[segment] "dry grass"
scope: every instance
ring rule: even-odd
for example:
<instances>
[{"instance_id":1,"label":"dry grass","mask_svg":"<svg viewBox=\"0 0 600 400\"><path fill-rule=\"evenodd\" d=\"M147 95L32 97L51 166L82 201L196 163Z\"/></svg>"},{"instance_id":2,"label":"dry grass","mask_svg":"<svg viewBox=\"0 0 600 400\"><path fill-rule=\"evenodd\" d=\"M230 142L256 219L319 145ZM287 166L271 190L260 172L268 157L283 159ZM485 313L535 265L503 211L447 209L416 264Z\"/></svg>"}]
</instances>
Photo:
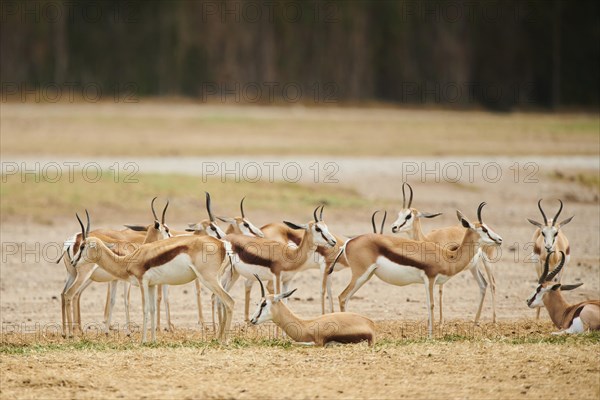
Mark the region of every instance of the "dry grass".
<instances>
[{"instance_id":1,"label":"dry grass","mask_svg":"<svg viewBox=\"0 0 600 400\"><path fill-rule=\"evenodd\" d=\"M137 104L3 104L1 112L2 155L161 156L194 155L351 155L355 156L436 155L484 155L597 154L599 143L597 114L550 114L528 113L498 114L476 111L454 111L362 108L246 107L219 106L185 103L172 104L145 100Z\"/></svg>"},{"instance_id":2,"label":"dry grass","mask_svg":"<svg viewBox=\"0 0 600 400\"><path fill-rule=\"evenodd\" d=\"M463 334L445 334L434 340L428 340L415 330L406 338L406 325L396 321L378 322L379 341L372 349L363 344L325 348L307 348L247 331L235 333L230 345L223 346L213 341L203 341L198 331L184 331L173 334L164 334L157 344L142 346L134 339L121 337L65 340L55 336L3 335L0 350L2 357L2 398L94 397L113 398L147 397L173 398L190 397L216 398L467 398L561 398L596 399L600 393L598 353L600 349L600 337L596 334L573 337L552 337L547 335L549 323L535 324L525 321L478 327L462 322L450 322L447 328ZM408 324L415 327L423 324Z\"/></svg>"}]
</instances>

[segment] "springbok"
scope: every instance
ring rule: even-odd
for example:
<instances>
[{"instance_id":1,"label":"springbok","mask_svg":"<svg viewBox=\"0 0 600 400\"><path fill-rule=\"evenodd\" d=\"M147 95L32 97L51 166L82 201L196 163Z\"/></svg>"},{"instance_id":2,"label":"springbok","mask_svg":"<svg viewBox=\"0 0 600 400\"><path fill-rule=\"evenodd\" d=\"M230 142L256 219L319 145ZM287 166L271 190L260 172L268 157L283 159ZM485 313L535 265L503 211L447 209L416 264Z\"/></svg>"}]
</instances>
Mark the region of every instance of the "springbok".
<instances>
[{"instance_id":1,"label":"springbok","mask_svg":"<svg viewBox=\"0 0 600 400\"><path fill-rule=\"evenodd\" d=\"M569 285L560 284L558 277L566 261L566 257L564 252L560 251L561 257L559 265L549 273L549 264L551 257L546 257L543 271L539 279L537 288L527 301L527 305L531 308L539 308L543 304L546 308L554 324L560 331L551 333L555 335L583 333L588 330L600 330L600 300L589 300L574 304L568 304L561 292L575 289L584 283ZM552 251L548 254L552 255Z\"/></svg>"},{"instance_id":2,"label":"springbok","mask_svg":"<svg viewBox=\"0 0 600 400\"><path fill-rule=\"evenodd\" d=\"M294 293L296 289L280 294L267 296L262 282L258 275L254 275L261 287L261 300L251 320L251 324L256 325L272 320L277 326L284 330L289 337L302 344L322 346L333 343L356 343L368 340L369 345L373 345L375 340L375 325L373 321L359 314L347 312L334 313L323 315L313 319L301 319L288 308L283 301Z\"/></svg>"},{"instance_id":3,"label":"springbok","mask_svg":"<svg viewBox=\"0 0 600 400\"><path fill-rule=\"evenodd\" d=\"M392 285L401 286L417 283L425 283L429 316L428 331L430 338L433 333L433 311L434 307L433 292L434 284L442 284L468 267L477 251L480 241L491 244L501 244L503 239L480 219L477 223L472 223L457 209L457 216L463 227L467 228L460 243L456 248L448 249L433 242L417 241L388 235L372 234L361 235L348 240L344 245L338 255L338 259L344 255L352 271L351 281L339 297L341 311L345 311L348 299L352 297L373 275L377 275L381 280ZM480 212L485 203L481 203L478 208L480 217Z\"/></svg>"},{"instance_id":4,"label":"springbok","mask_svg":"<svg viewBox=\"0 0 600 400\"><path fill-rule=\"evenodd\" d=\"M299 246L289 246L287 242L256 237L250 237L237 234L230 234L225 237L224 241L230 245L232 250L232 259L231 270L225 273L223 279L223 285L228 292L240 276L251 280L256 273L262 280L274 282L274 294L281 294L283 285L283 291L287 291L287 286L293 277L306 263L309 259L314 258L318 245L334 247L337 242L322 219L317 217L318 206L313 212L314 220L305 224L296 224L289 222L284 223L293 229L305 231Z\"/></svg>"},{"instance_id":5,"label":"springbok","mask_svg":"<svg viewBox=\"0 0 600 400\"><path fill-rule=\"evenodd\" d=\"M425 235L422 230L421 223L421 218L435 218L443 213L425 213L411 207L413 199L413 190L409 183L404 182L402 187L403 197L403 208L399 211L397 220L392 225L392 233L398 233L405 232L411 240L428 241L437 243L441 246L447 246L458 245L464 236L465 230L461 225L452 226L433 230L429 234ZM495 256L495 246L489 246L481 245L472 260L468 268L478 285L480 290L479 303L474 322L476 325L479 321L484 302L489 281L492 299L492 322L496 323L496 287L494 275L489 263ZM443 323L443 290L444 284L439 284L439 315L440 323ZM481 260L484 266L488 280L485 279L478 268L479 260ZM407 206L406 199L405 186L409 188L410 195ZM478 210L478 217L481 221L481 210Z\"/></svg>"},{"instance_id":6,"label":"springbok","mask_svg":"<svg viewBox=\"0 0 600 400\"><path fill-rule=\"evenodd\" d=\"M543 218L544 224L531 219L526 219L532 224L537 227L533 235L532 241L534 244L532 259L537 260L536 269L538 278L542 275L547 256L552 257L551 262L554 265L559 262L557 254L562 251L566 254L566 258L565 267L570 262L570 248L569 241L560 228L569 223L573 217L568 218L557 224L557 220L563 208L563 202L559 199L560 206L554 218L548 220L541 206L542 198L538 202L538 207ZM541 307L536 310L536 319L539 319L540 315ZM562 272L558 277L559 283L562 276Z\"/></svg>"},{"instance_id":7,"label":"springbok","mask_svg":"<svg viewBox=\"0 0 600 400\"><path fill-rule=\"evenodd\" d=\"M99 265L110 274L124 280L136 280L141 290L144 312L142 342L146 342L148 319L151 319L151 329L152 341L156 341L156 286L161 284L165 285L179 285L186 284L198 278L210 290L215 293L225 308L225 323L219 326L218 338L227 341L225 335L230 327L234 301L219 283L220 273L231 260L227 255L228 250L223 242L210 236L189 236L173 237L159 241L142 245L132 252L124 256L117 255L100 239L88 236L90 221L88 216L88 229L84 228L83 221L77 216L82 232L82 240L78 254L73 257L72 262L73 267L77 268L78 264L93 262Z\"/></svg>"},{"instance_id":8,"label":"springbok","mask_svg":"<svg viewBox=\"0 0 600 400\"><path fill-rule=\"evenodd\" d=\"M71 265L72 258L78 253L82 240L82 234L78 233L64 243L63 252L57 263L63 259L68 275L61 296L61 301L63 332L63 336L73 337L73 331L81 332L80 297L84 290L93 282L108 283L107 298L104 315L105 333L109 332L116 293L116 287L119 280L102 269L95 263L82 264L76 269ZM142 229L127 229L119 231L107 229L99 229L87 233L91 236L98 237L110 243L118 242L129 243L129 246L120 245L115 251L119 251L123 254L132 251L135 246L144 243L149 243L169 237L168 228L164 223L168 202L163 210L161 222L159 220L154 209L155 196L151 203L151 208L154 218L154 223ZM124 293L124 297L126 320L126 330L130 329L129 308L129 299L130 287L126 282ZM165 304L168 310L168 298L165 297Z\"/></svg>"}]
</instances>

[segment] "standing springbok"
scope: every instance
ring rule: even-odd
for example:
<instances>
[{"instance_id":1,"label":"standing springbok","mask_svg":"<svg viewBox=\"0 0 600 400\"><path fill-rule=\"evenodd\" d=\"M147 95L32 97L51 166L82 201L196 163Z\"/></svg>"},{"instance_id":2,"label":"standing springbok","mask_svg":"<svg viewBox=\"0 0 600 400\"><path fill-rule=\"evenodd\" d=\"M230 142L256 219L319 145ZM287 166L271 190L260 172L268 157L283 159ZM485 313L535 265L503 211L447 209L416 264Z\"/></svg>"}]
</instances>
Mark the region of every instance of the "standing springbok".
<instances>
[{"instance_id":1,"label":"standing springbok","mask_svg":"<svg viewBox=\"0 0 600 400\"><path fill-rule=\"evenodd\" d=\"M287 291L287 286L293 277L306 263L310 258L314 258L318 245L334 247L337 242L322 219L317 217L318 206L313 212L314 220L302 225L289 222L284 223L293 229L305 231L299 246L289 246L286 242L256 237L250 237L241 235L230 234L225 237L224 241L230 245L232 250L232 270L224 274L223 285L228 292L240 276L252 280L255 273L264 281L274 281L274 294L281 294L283 285L283 291Z\"/></svg>"},{"instance_id":2,"label":"standing springbok","mask_svg":"<svg viewBox=\"0 0 600 400\"><path fill-rule=\"evenodd\" d=\"M546 259L550 255L552 264L557 264L559 260L557 254L562 251L566 254L566 260L565 265L568 265L570 258L570 248L569 241L560 228L569 223L573 217L568 218L557 224L557 220L563 208L563 202L559 199L560 206L554 218L548 220L541 206L542 198L538 202L538 207L543 218L544 224L531 219L526 219L532 224L537 227L533 235L532 241L534 244L532 259L537 260L536 267L538 278L542 275ZM536 310L536 319L539 319L540 315L541 307ZM558 277L559 282L562 276L562 272Z\"/></svg>"},{"instance_id":3,"label":"standing springbok","mask_svg":"<svg viewBox=\"0 0 600 400\"><path fill-rule=\"evenodd\" d=\"M294 293L296 289L277 295L266 295L264 286L259 276L255 275L261 287L261 300L251 320L251 324L256 325L272 320L277 326L284 330L289 337L302 344L322 346L332 343L356 343L368 340L369 345L373 345L375 340L375 325L373 321L359 314L347 312L334 313L323 315L313 319L301 319L286 306L283 301Z\"/></svg>"},{"instance_id":4,"label":"standing springbok","mask_svg":"<svg viewBox=\"0 0 600 400\"><path fill-rule=\"evenodd\" d=\"M403 197L403 208L399 211L397 220L392 224L392 233L399 233L403 232L407 234L409 238L415 240L435 242L442 246L458 245L464 236L465 230L461 225L452 226L433 230L429 234L425 235L422 230L421 223L421 218L435 218L443 213L425 213L411 207L413 199L413 190L409 183L404 182L402 187ZM480 290L479 303L474 321L475 325L479 322L489 281L492 299L492 322L496 323L496 288L495 279L489 261L494 257L495 246L487 246L481 245L472 260L468 268L478 284ZM444 284L439 285L439 315L440 323L443 323L443 290ZM479 260L481 260L484 266L488 280L485 279L478 268ZM405 185L408 187L410 194L408 205L406 203ZM481 221L481 208L478 211L478 217Z\"/></svg>"},{"instance_id":5,"label":"standing springbok","mask_svg":"<svg viewBox=\"0 0 600 400\"><path fill-rule=\"evenodd\" d=\"M73 331L81 332L80 297L84 290L93 282L108 283L107 300L105 307L104 317L105 333L109 332L116 293L116 287L119 280L100 268L94 263L81 264L76 270L72 265L72 260L79 251L82 240L82 234L78 233L64 243L63 253L57 262L63 259L68 275L61 296L61 301L63 332L64 337L73 337ZM119 231L107 229L97 229L90 233L88 225L88 235L100 238L105 241L112 243L117 242L129 243L129 245L122 245L116 248L122 255L131 251L138 245L163 239L169 236L168 229L164 223L168 202L163 210L161 223L159 221L154 208L155 197L151 203L151 208L154 218L154 223L141 229L128 229ZM126 320L126 329L129 330L129 298L130 288L128 283L125 284L124 297ZM168 311L168 298L165 297L165 305Z\"/></svg>"},{"instance_id":6,"label":"standing springbok","mask_svg":"<svg viewBox=\"0 0 600 400\"><path fill-rule=\"evenodd\" d=\"M308 258L303 266L298 271L313 269L319 269L320 274L323 278L320 293L322 314L325 314L325 294L327 294L329 301L329 310L333 313L333 298L331 290L331 281L327 272L329 268L333 263L339 251L341 246L348 238L330 232L336 243L332 248L328 245L319 245L312 257ZM287 244L292 247L297 247L301 242L303 238L303 231L293 229L284 223L272 223L266 225L261 228L266 238L279 241ZM335 266L335 272L348 267L344 259L340 259ZM321 206L319 217L322 221L324 206ZM269 280L267 290L271 291Z\"/></svg>"},{"instance_id":7,"label":"standing springbok","mask_svg":"<svg viewBox=\"0 0 600 400\"><path fill-rule=\"evenodd\" d=\"M566 257L564 252L560 251L561 257L559 265L553 271L549 273L549 264L551 257L546 257L543 271L539 279L537 288L527 301L527 305L531 308L539 308L543 304L546 308L554 324L560 331L551 333L555 335L583 333L588 330L600 330L600 300L589 300L574 304L568 304L561 292L575 289L583 284L564 285L559 282L558 276L566 262ZM552 255L551 251L548 255Z\"/></svg>"},{"instance_id":8,"label":"standing springbok","mask_svg":"<svg viewBox=\"0 0 600 400\"><path fill-rule=\"evenodd\" d=\"M345 311L348 299L352 297L373 275L377 275L380 279L387 283L398 286L403 286L415 283L425 283L429 316L428 331L430 338L433 333L433 311L434 307L433 290L435 284L442 284L468 267L478 249L479 241L491 244L501 244L503 239L481 220L473 224L457 210L457 216L463 227L467 228L459 245L455 248L442 247L433 242L415 241L394 236L375 234L369 234L358 236L347 241L336 258L345 255L352 272L351 281L339 297L341 311ZM480 203L479 212L486 203Z\"/></svg>"},{"instance_id":9,"label":"standing springbok","mask_svg":"<svg viewBox=\"0 0 600 400\"><path fill-rule=\"evenodd\" d=\"M82 220L76 215L82 231L82 242L78 253L72 260L73 267L77 268L79 263L95 262L112 275L124 280L136 279L141 290L144 312L142 342L146 342L148 321L151 318L151 329L152 341L156 341L156 286L161 284L165 285L180 285L189 283L198 278L210 290L215 293L225 308L225 322L219 328L218 337L223 341L230 327L234 301L219 283L219 275L230 261L225 244L220 240L207 236L189 236L173 237L159 241L142 245L132 252L124 256L117 255L100 239L88 236L90 221L88 215L88 229L85 229Z\"/></svg>"}]
</instances>

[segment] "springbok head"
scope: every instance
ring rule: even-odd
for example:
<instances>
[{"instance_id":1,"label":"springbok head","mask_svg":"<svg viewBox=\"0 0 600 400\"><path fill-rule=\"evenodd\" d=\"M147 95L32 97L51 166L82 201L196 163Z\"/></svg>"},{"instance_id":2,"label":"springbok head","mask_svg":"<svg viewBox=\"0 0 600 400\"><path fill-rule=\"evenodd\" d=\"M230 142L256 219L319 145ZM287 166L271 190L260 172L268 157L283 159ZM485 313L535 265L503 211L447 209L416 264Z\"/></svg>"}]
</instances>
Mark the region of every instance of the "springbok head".
<instances>
[{"instance_id":1,"label":"springbok head","mask_svg":"<svg viewBox=\"0 0 600 400\"><path fill-rule=\"evenodd\" d=\"M398 212L398 217L392 225L392 233L408 232L412 230L414 222L416 218L435 218L443 213L431 213L421 212L411 207L413 199L413 190L409 183L404 182L402 186L403 200L403 204L402 209ZM410 194L407 205L405 187L408 187Z\"/></svg>"},{"instance_id":2,"label":"springbok head","mask_svg":"<svg viewBox=\"0 0 600 400\"><path fill-rule=\"evenodd\" d=\"M160 221L155 210L154 205L157 198L158 197L154 197L151 202L151 209L154 219L154 223L148 226L138 225L123 225L127 228L135 231L142 232L146 233L147 242L155 241L171 237L170 230L165 221L166 212L169 205L169 201L167 201L161 215Z\"/></svg>"},{"instance_id":3,"label":"springbok head","mask_svg":"<svg viewBox=\"0 0 600 400\"><path fill-rule=\"evenodd\" d=\"M304 230L312 236L314 243L319 246L333 247L337 243L335 238L329 231L328 227L323 221L323 211L324 205L316 208L313 213L314 221L311 221L305 224L296 224L291 222L285 221L284 222L287 226L293 229ZM317 213L320 208L319 217Z\"/></svg>"},{"instance_id":4,"label":"springbok head","mask_svg":"<svg viewBox=\"0 0 600 400\"><path fill-rule=\"evenodd\" d=\"M458 209L457 212L457 216L462 225L466 228L474 231L478 233L480 237L480 242L487 244L496 245L502 245L502 238L485 223L482 220L481 211L486 204L487 203L483 202L478 205L477 213L478 221L474 223L470 222Z\"/></svg>"},{"instance_id":5,"label":"springbok head","mask_svg":"<svg viewBox=\"0 0 600 400\"><path fill-rule=\"evenodd\" d=\"M552 219L548 220L543 210L541 205L542 199L538 200L538 207L542 215L544 222L543 224L531 219L528 219L529 222L538 228L539 228L544 239L544 245L548 253L549 253L555 250L556 238L558 234L561 227L567 224L572 220L573 216L564 220L558 224L557 222L558 218L563 208L563 204L562 200L558 200L560 204L559 208L556 214Z\"/></svg>"},{"instance_id":6,"label":"springbok head","mask_svg":"<svg viewBox=\"0 0 600 400\"><path fill-rule=\"evenodd\" d=\"M249 236L264 237L264 233L247 219L245 215L244 208L244 203L245 197L241 199L240 205L241 217L236 217L232 218L228 217L222 217L216 216L221 221L227 223L235 227L235 226L241 231L243 235Z\"/></svg>"},{"instance_id":7,"label":"springbok head","mask_svg":"<svg viewBox=\"0 0 600 400\"><path fill-rule=\"evenodd\" d=\"M539 279L538 285L532 295L528 298L527 303L528 307L533 308L540 307L543 303L543 296L551 291L561 290L564 291L575 289L584 284L583 283L564 285L560 283L555 279L563 267L565 262L565 253L560 250L561 259L557 267L552 270L552 272L549 272L549 264L552 252L548 254L545 263L543 272Z\"/></svg>"},{"instance_id":8,"label":"springbok head","mask_svg":"<svg viewBox=\"0 0 600 400\"><path fill-rule=\"evenodd\" d=\"M215 238L220 239L224 238L226 234L217 224L211 208L211 198L209 193L205 191L206 195L206 206L209 217L209 220L204 220L198 223L192 224L188 224L188 228L186 228L186 231L191 232L198 234L206 234Z\"/></svg>"},{"instance_id":9,"label":"springbok head","mask_svg":"<svg viewBox=\"0 0 600 400\"><path fill-rule=\"evenodd\" d=\"M297 289L294 289L282 294L276 295L266 295L265 289L263 284L258 275L254 274L260 285L261 289L261 298L256 310L253 314L250 320L250 324L257 325L269 321L273 319L273 311L279 304L280 306L282 300L291 296Z\"/></svg>"}]
</instances>

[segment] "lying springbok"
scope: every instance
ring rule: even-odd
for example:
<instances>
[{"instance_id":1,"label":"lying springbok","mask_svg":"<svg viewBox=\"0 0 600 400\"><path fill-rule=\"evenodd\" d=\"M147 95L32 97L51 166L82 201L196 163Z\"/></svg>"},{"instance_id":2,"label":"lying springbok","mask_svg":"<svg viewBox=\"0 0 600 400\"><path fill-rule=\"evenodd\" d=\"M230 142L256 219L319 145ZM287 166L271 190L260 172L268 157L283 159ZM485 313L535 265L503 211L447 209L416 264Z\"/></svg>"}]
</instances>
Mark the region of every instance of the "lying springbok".
<instances>
[{"instance_id":1,"label":"lying springbok","mask_svg":"<svg viewBox=\"0 0 600 400\"><path fill-rule=\"evenodd\" d=\"M84 290L93 282L108 283L107 300L105 307L104 318L105 332L108 333L111 323L112 315L116 294L116 287L119 280L102 269L95 263L80 264L79 268L75 269L72 265L73 257L78 254L82 239L82 234L78 233L64 243L64 250L58 261L63 260L68 274L61 296L61 302L63 333L63 337L72 337L74 332L81 332L80 297ZM154 223L142 229L127 229L119 231L107 229L99 229L89 232L89 225L86 233L87 235L100 238L105 241L110 243L121 242L130 244L117 247L115 251L123 255L131 251L138 245L163 239L169 236L168 229L164 223L166 210L168 206L168 202L163 210L161 223L159 221L154 208L155 197L151 203L151 208L154 218ZM126 319L126 330L130 329L129 308L129 300L130 286L125 284L124 299ZM168 299L165 297L165 302L168 310Z\"/></svg>"},{"instance_id":2,"label":"lying springbok","mask_svg":"<svg viewBox=\"0 0 600 400\"><path fill-rule=\"evenodd\" d=\"M405 182L402 187L403 195L403 208L399 211L397 220L392 224L392 233L406 233L410 239L422 241L428 241L437 243L441 246L445 246L458 245L462 239L466 229L459 225L433 230L429 234L425 235L422 230L421 223L421 218L435 218L443 213L425 213L411 207L413 198L413 191L411 185ZM495 279L489 261L494 257L495 246L485 246L481 245L477 251L468 268L478 284L480 290L479 303L474 322L476 325L479 321L484 302L489 281L492 299L492 322L496 323L496 288ZM439 284L439 315L440 323L443 323L443 284ZM488 280L485 279L478 268L479 260L481 260L484 266ZM405 185L408 187L410 194L408 205L406 203ZM478 211L478 217L481 221L481 208Z\"/></svg>"},{"instance_id":3,"label":"lying springbok","mask_svg":"<svg viewBox=\"0 0 600 400\"><path fill-rule=\"evenodd\" d=\"M373 345L375 340L375 325L373 321L359 314L347 312L334 313L323 315L313 319L301 319L288 308L282 300L291 296L297 289L276 295L266 295L264 286L259 276L255 275L261 287L261 300L250 322L255 326L268 321L272 321L285 332L293 340L302 344L322 346L335 343L357 343L368 340L369 345Z\"/></svg>"},{"instance_id":4,"label":"lying springbok","mask_svg":"<svg viewBox=\"0 0 600 400\"><path fill-rule=\"evenodd\" d=\"M161 284L166 285L180 285L189 283L198 278L210 290L215 293L225 308L225 322L219 328L218 337L223 341L230 327L234 301L219 283L220 274L230 261L225 244L221 241L209 236L189 236L173 237L159 241L142 245L132 252L124 256L116 255L101 239L87 236L83 223L77 214L82 233L82 240L78 254L73 257L72 262L73 267L77 268L79 263L95 263L112 275L120 279L137 281L141 290L144 312L142 342L146 342L148 321L151 318L151 329L152 341L156 341L156 286ZM90 223L88 215L88 228Z\"/></svg>"},{"instance_id":5,"label":"lying springbok","mask_svg":"<svg viewBox=\"0 0 600 400\"><path fill-rule=\"evenodd\" d=\"M352 271L351 281L339 297L341 311L345 311L348 299L352 297L373 275L377 275L383 281L393 285L400 286L417 283L425 284L427 292L427 301L429 317L428 330L430 338L433 333L433 311L434 307L433 290L435 284L442 284L468 267L478 250L479 241L491 244L501 244L503 239L481 220L473 224L466 219L461 212L457 211L458 219L466 229L460 244L456 248L450 249L440 246L434 242L416 241L395 236L375 234L360 235L347 241L338 255L338 259L344 255ZM480 203L479 212L486 203Z\"/></svg>"},{"instance_id":6,"label":"lying springbok","mask_svg":"<svg viewBox=\"0 0 600 400\"><path fill-rule=\"evenodd\" d=\"M560 228L570 222L574 216L568 218L557 224L557 220L563 208L563 202L559 199L560 206L554 218L548 220L541 206L542 198L538 202L538 207L543 217L544 225L532 219L527 220L537 228L534 233L532 240L534 244L532 259L537 260L536 269L538 278L542 275L547 256L552 257L551 262L554 265L558 263L558 252L563 252L567 255L565 264L568 265L570 258L570 248L569 241ZM536 310L536 319L539 319L540 315L541 307ZM562 272L558 277L559 283L562 275Z\"/></svg>"},{"instance_id":7,"label":"lying springbok","mask_svg":"<svg viewBox=\"0 0 600 400\"><path fill-rule=\"evenodd\" d=\"M566 257L564 252L560 251L561 257L559 265L553 271L549 273L549 264L551 257L546 257L544 268L538 282L537 288L527 301L527 305L531 308L539 308L543 304L546 308L554 324L560 331L551 333L555 335L582 333L589 330L600 330L600 300L589 300L574 304L568 304L561 292L575 289L583 284L564 285L559 282L558 276L566 262ZM551 251L548 255L552 255Z\"/></svg>"}]
</instances>

